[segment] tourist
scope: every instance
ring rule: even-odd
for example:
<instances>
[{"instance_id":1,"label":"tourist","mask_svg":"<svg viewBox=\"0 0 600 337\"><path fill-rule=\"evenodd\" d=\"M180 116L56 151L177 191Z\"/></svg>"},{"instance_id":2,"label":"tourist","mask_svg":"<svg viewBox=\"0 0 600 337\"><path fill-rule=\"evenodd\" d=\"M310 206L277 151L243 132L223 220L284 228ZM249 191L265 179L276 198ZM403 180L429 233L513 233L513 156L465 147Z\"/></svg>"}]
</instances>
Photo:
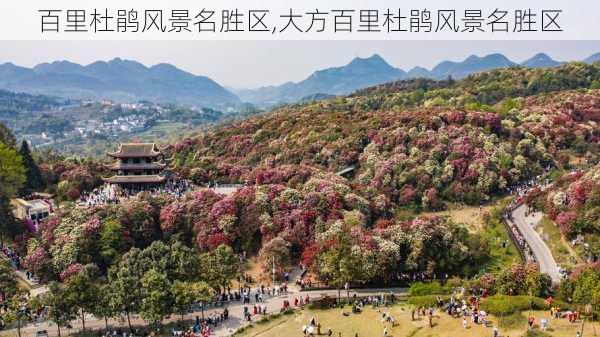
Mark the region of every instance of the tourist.
<instances>
[{"instance_id":1,"label":"tourist","mask_svg":"<svg viewBox=\"0 0 600 337\"><path fill-rule=\"evenodd\" d=\"M540 323L542 331L546 331L548 327L548 320L546 318L542 318L540 321Z\"/></svg>"},{"instance_id":2,"label":"tourist","mask_svg":"<svg viewBox=\"0 0 600 337\"><path fill-rule=\"evenodd\" d=\"M468 327L466 317L464 317L462 323L464 329L467 329L467 325Z\"/></svg>"}]
</instances>

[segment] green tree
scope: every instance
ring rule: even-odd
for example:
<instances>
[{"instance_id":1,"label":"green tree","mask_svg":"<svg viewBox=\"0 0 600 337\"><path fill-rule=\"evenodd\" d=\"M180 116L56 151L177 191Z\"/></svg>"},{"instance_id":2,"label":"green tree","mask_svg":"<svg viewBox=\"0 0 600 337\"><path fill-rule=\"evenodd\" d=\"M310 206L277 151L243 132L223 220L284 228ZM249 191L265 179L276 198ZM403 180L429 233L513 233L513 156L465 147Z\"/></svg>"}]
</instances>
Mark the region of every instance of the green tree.
<instances>
[{"instance_id":1,"label":"green tree","mask_svg":"<svg viewBox=\"0 0 600 337\"><path fill-rule=\"evenodd\" d=\"M233 251L232 248L226 245L221 245L212 251L202 254L200 259L201 271L201 279L207 282L212 287L217 290L228 287L231 281L239 276L239 260Z\"/></svg>"},{"instance_id":2,"label":"green tree","mask_svg":"<svg viewBox=\"0 0 600 337\"><path fill-rule=\"evenodd\" d=\"M0 142L0 195L9 198L15 195L17 191L19 191L25 181L25 171L22 160L17 151Z\"/></svg>"},{"instance_id":3,"label":"green tree","mask_svg":"<svg viewBox=\"0 0 600 337\"><path fill-rule=\"evenodd\" d=\"M197 282L181 281L175 280L172 285L172 289L171 290L173 298L175 312L181 315L181 321L183 321L185 313L187 312L192 304L199 302L208 302L214 294L210 286L204 282Z\"/></svg>"},{"instance_id":4,"label":"green tree","mask_svg":"<svg viewBox=\"0 0 600 337\"><path fill-rule=\"evenodd\" d=\"M600 272L595 271L590 269L585 271L577 278L574 289L573 294L573 299L576 303L585 304L589 304L597 308L600 304Z\"/></svg>"},{"instance_id":5,"label":"green tree","mask_svg":"<svg viewBox=\"0 0 600 337\"><path fill-rule=\"evenodd\" d=\"M106 269L110 266L117 260L121 253L126 248L126 243L123 234L121 225L117 219L108 219L104 221L100 235L100 253L103 262L102 266Z\"/></svg>"},{"instance_id":6,"label":"green tree","mask_svg":"<svg viewBox=\"0 0 600 337\"><path fill-rule=\"evenodd\" d=\"M15 147L16 145L16 139L14 135L10 129L4 124L0 122L0 142L5 144L10 147Z\"/></svg>"},{"instance_id":7,"label":"green tree","mask_svg":"<svg viewBox=\"0 0 600 337\"><path fill-rule=\"evenodd\" d=\"M76 310L73 299L65 286L57 282L51 282L48 286L48 292L43 295L42 301L49 309L48 317L57 325L58 336L61 337L61 332L60 327L66 325L71 321L76 318Z\"/></svg>"},{"instance_id":8,"label":"green tree","mask_svg":"<svg viewBox=\"0 0 600 337\"><path fill-rule=\"evenodd\" d=\"M8 262L4 260L0 260L0 298L10 298L16 294L17 290L17 284L15 276L11 267Z\"/></svg>"},{"instance_id":9,"label":"green tree","mask_svg":"<svg viewBox=\"0 0 600 337\"><path fill-rule=\"evenodd\" d=\"M320 273L330 284L338 289L338 300L340 297L340 292L342 287L347 283L363 279L362 263L361 258L352 251L352 240L349 227L344 224L341 231L337 236L337 242L318 257L318 268L320 268Z\"/></svg>"},{"instance_id":10,"label":"green tree","mask_svg":"<svg viewBox=\"0 0 600 337\"><path fill-rule=\"evenodd\" d=\"M177 279L178 280L194 281L198 279L200 267L200 259L197 253L192 249L186 246L181 242L177 241L171 245L169 252L169 278L173 280Z\"/></svg>"},{"instance_id":11,"label":"green tree","mask_svg":"<svg viewBox=\"0 0 600 337\"><path fill-rule=\"evenodd\" d=\"M132 329L130 315L135 312L139 312L141 304L142 294L142 284L141 280L144 274L142 267L144 263L140 257L140 249L134 248L122 257L119 263L111 268L109 272L109 282L111 286L111 305L121 311L125 312L130 332Z\"/></svg>"},{"instance_id":12,"label":"green tree","mask_svg":"<svg viewBox=\"0 0 600 337\"><path fill-rule=\"evenodd\" d=\"M17 290L12 296L7 299L7 315L5 315L7 322L17 322L17 333L19 337L21 337L21 332L22 322L28 319L28 308L27 295L25 292Z\"/></svg>"},{"instance_id":13,"label":"green tree","mask_svg":"<svg viewBox=\"0 0 600 337\"><path fill-rule=\"evenodd\" d=\"M18 225L12 213L10 205L10 200L21 187L25 180L25 171L22 163L21 158L15 150L4 143L0 141L0 242L3 242L5 236L13 236L21 231L23 227Z\"/></svg>"},{"instance_id":14,"label":"green tree","mask_svg":"<svg viewBox=\"0 0 600 337\"><path fill-rule=\"evenodd\" d=\"M99 318L103 318L105 322L105 330L108 331L108 319L117 315L119 311L113 305L111 298L112 290L109 283L105 283L97 286L97 291L96 300L92 307L90 311L94 316Z\"/></svg>"},{"instance_id":15,"label":"green tree","mask_svg":"<svg viewBox=\"0 0 600 337\"><path fill-rule=\"evenodd\" d=\"M171 293L171 283L165 273L153 268L146 272L141 281L143 289L143 297L140 308L140 312L141 317L151 322L160 322L171 313L173 305L173 297Z\"/></svg>"},{"instance_id":16,"label":"green tree","mask_svg":"<svg viewBox=\"0 0 600 337\"><path fill-rule=\"evenodd\" d=\"M27 141L23 140L19 151L25 171L26 175L26 180L24 185L21 190L21 194L28 194L40 190L44 185L44 181L41 173L39 168L32 155Z\"/></svg>"},{"instance_id":17,"label":"green tree","mask_svg":"<svg viewBox=\"0 0 600 337\"><path fill-rule=\"evenodd\" d=\"M19 337L21 336L21 321L23 318L24 311L22 306L25 301L22 295L18 290L16 278L11 267L8 262L4 260L0 260L0 298L4 299L8 306L7 314L5 318L8 322L13 321L18 321L17 328Z\"/></svg>"},{"instance_id":18,"label":"green tree","mask_svg":"<svg viewBox=\"0 0 600 337\"><path fill-rule=\"evenodd\" d=\"M85 266L83 270L69 278L66 284L66 290L73 302L74 307L79 313L82 324L82 330L85 331L85 313L92 313L98 300L99 285L96 283L98 272L98 268L94 265L90 264Z\"/></svg>"}]
</instances>

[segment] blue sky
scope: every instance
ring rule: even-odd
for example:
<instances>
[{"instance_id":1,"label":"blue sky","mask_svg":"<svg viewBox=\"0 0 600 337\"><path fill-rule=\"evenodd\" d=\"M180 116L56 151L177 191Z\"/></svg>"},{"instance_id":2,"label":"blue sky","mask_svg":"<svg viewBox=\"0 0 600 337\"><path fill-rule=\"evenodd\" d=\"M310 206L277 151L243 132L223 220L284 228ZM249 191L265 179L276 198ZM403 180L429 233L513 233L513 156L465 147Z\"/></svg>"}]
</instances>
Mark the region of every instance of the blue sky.
<instances>
[{"instance_id":1,"label":"blue sky","mask_svg":"<svg viewBox=\"0 0 600 337\"><path fill-rule=\"evenodd\" d=\"M9 62L29 67L38 63L66 60L83 64L88 64L98 60L107 60L117 57L135 60L149 66L157 63L166 62L198 75L208 76L225 86L240 88L251 88L268 85L276 85L288 81L300 81L318 69L346 64L355 57L366 57L375 53L379 54L394 66L407 70L415 66L430 68L444 60L460 61L472 54L481 55L499 52L506 55L515 62L520 62L539 52L545 52L559 61L580 60L600 51L600 41L2 41L0 52L0 63Z\"/></svg>"}]
</instances>

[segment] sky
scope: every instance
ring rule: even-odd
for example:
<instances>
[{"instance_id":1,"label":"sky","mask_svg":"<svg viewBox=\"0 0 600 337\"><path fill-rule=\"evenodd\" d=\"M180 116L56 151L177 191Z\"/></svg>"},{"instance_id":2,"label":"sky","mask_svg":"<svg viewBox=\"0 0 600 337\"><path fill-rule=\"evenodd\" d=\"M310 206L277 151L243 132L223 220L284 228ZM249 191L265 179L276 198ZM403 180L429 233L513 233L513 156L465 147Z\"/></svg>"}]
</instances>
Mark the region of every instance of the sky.
<instances>
[{"instance_id":1,"label":"sky","mask_svg":"<svg viewBox=\"0 0 600 337\"><path fill-rule=\"evenodd\" d=\"M515 62L521 62L539 52L543 52L560 61L581 60L600 51L600 41L0 41L0 63L10 62L22 66L31 67L39 63L66 60L85 65L100 60L107 61L116 57L138 61L148 66L160 63L169 63L194 74L207 76L229 88L253 88L270 85L278 85L288 81L301 81L316 70L348 64L354 57L367 57L378 53L393 66L407 70L415 66L421 66L429 69L444 60L461 61L473 54L481 56L497 52L502 53Z\"/></svg>"}]
</instances>

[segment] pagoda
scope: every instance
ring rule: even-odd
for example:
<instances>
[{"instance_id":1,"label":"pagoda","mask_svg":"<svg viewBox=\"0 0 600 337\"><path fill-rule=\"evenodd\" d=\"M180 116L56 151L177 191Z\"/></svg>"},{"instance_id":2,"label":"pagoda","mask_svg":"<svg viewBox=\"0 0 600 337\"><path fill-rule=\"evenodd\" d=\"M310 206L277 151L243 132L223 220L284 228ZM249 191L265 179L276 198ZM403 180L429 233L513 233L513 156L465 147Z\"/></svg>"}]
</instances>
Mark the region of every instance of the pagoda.
<instances>
[{"instance_id":1,"label":"pagoda","mask_svg":"<svg viewBox=\"0 0 600 337\"><path fill-rule=\"evenodd\" d=\"M166 179L160 174L166 165L162 161L162 154L155 143L121 143L117 152L107 153L108 156L117 160L114 163L105 167L114 172L113 176L103 179L106 183L122 185L127 187L132 186L155 185L163 183Z\"/></svg>"}]
</instances>

